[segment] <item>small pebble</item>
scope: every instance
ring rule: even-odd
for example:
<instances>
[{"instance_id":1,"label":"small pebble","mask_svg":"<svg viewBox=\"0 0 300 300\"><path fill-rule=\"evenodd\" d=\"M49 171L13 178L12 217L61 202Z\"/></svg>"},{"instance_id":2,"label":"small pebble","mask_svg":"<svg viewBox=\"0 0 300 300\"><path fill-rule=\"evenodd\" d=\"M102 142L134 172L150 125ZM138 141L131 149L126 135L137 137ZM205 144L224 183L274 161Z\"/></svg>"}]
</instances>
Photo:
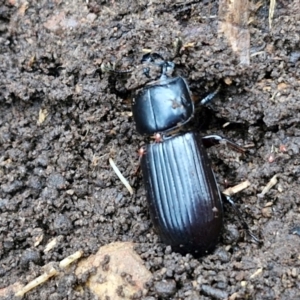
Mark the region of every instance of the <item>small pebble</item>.
<instances>
[{"instance_id":1,"label":"small pebble","mask_svg":"<svg viewBox=\"0 0 300 300\"><path fill-rule=\"evenodd\" d=\"M221 248L221 249L218 250L217 253L216 253L221 262L225 263L230 261L230 255L226 250Z\"/></svg>"},{"instance_id":2,"label":"small pebble","mask_svg":"<svg viewBox=\"0 0 300 300\"><path fill-rule=\"evenodd\" d=\"M36 264L39 264L41 259L41 255L40 255L39 251L38 251L31 249L27 249L29 250L25 250L21 257L20 264L24 267L28 267L29 263L32 262Z\"/></svg>"},{"instance_id":3,"label":"small pebble","mask_svg":"<svg viewBox=\"0 0 300 300\"><path fill-rule=\"evenodd\" d=\"M64 189L66 183L64 177L60 174L56 173L51 173L48 179L48 185L54 188L60 189Z\"/></svg>"},{"instance_id":4,"label":"small pebble","mask_svg":"<svg viewBox=\"0 0 300 300\"><path fill-rule=\"evenodd\" d=\"M176 291L176 282L173 280L162 280L164 281L156 282L154 285L155 292L156 292L159 297L163 297L163 298L172 296Z\"/></svg>"},{"instance_id":5,"label":"small pebble","mask_svg":"<svg viewBox=\"0 0 300 300\"><path fill-rule=\"evenodd\" d=\"M72 228L72 224L68 217L62 214L59 214L54 221L53 227L54 225L54 230L55 230L57 234L68 234Z\"/></svg>"},{"instance_id":6,"label":"small pebble","mask_svg":"<svg viewBox=\"0 0 300 300\"><path fill-rule=\"evenodd\" d=\"M272 208L270 207L266 207L262 209L262 215L267 218L270 218L272 215Z\"/></svg>"}]
</instances>

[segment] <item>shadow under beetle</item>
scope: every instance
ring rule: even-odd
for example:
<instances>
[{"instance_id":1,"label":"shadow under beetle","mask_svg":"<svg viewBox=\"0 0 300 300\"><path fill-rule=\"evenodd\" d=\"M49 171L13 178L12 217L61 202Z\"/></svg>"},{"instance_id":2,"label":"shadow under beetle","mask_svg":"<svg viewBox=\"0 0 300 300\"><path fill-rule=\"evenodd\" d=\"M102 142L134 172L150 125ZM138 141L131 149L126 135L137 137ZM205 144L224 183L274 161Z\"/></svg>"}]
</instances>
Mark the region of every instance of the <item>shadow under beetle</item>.
<instances>
[{"instance_id":1,"label":"shadow under beetle","mask_svg":"<svg viewBox=\"0 0 300 300\"><path fill-rule=\"evenodd\" d=\"M168 75L174 68L174 64L165 60L157 53L143 55L142 62L148 62L161 66L161 73L160 77L134 92L132 96L132 109L137 131L143 135L150 135L159 134L160 138L159 142L149 144L144 147L140 163L143 175L151 217L155 228L161 239L166 245L171 245L173 250L184 254L189 253L198 256L206 254L213 250L217 243L223 226L223 209L222 196L218 188L205 148L223 142L228 144L240 152L244 150L238 145L217 135L202 136L194 131L181 133L179 129L190 121L194 113L194 105L187 82L181 77L172 77ZM201 105L207 103L216 93L212 93L201 101ZM144 74L148 77L148 69L144 69ZM248 229L246 223L242 221L243 225ZM230 198L227 199L234 205Z\"/></svg>"}]
</instances>

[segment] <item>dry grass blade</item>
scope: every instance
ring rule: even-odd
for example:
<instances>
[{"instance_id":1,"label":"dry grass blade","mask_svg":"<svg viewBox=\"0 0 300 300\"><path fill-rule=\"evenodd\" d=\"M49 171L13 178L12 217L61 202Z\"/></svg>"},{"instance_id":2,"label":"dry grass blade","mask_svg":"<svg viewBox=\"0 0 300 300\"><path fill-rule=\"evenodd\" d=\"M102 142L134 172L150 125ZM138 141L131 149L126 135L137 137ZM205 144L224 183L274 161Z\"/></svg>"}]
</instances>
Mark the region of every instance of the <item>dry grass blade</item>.
<instances>
[{"instance_id":1,"label":"dry grass blade","mask_svg":"<svg viewBox=\"0 0 300 300\"><path fill-rule=\"evenodd\" d=\"M271 30L272 26L272 22L274 14L276 2L276 0L270 0L269 16L269 27Z\"/></svg>"},{"instance_id":2,"label":"dry grass blade","mask_svg":"<svg viewBox=\"0 0 300 300\"><path fill-rule=\"evenodd\" d=\"M58 272L55 268L51 268L48 272L45 273L28 283L28 284L15 294L16 297L21 297L25 295L25 294L39 285L45 282L50 278L58 274Z\"/></svg>"},{"instance_id":3,"label":"dry grass blade","mask_svg":"<svg viewBox=\"0 0 300 300\"><path fill-rule=\"evenodd\" d=\"M125 186L131 195L133 195L134 192L128 181L126 179L121 173L120 171L114 162L113 159L109 158L109 162L114 171L121 181Z\"/></svg>"}]
</instances>

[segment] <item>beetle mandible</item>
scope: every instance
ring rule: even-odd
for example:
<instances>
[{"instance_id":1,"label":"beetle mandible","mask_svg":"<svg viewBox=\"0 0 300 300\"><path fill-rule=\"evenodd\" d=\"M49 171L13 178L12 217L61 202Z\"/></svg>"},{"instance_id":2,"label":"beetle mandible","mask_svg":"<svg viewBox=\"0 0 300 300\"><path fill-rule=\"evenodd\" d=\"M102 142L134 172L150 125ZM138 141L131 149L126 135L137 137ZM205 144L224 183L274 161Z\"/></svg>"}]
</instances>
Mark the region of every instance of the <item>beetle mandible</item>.
<instances>
[{"instance_id":1,"label":"beetle mandible","mask_svg":"<svg viewBox=\"0 0 300 300\"><path fill-rule=\"evenodd\" d=\"M218 188L205 148L223 141L239 151L244 151L241 147L229 140L216 135L202 136L195 131L181 132L177 129L188 123L194 115L194 105L189 87L184 78L180 77L172 77L168 75L174 67L174 63L164 60L159 54L154 53L144 55L142 60L159 65L161 69L161 74L159 78L147 84L132 94L132 109L137 131L143 135L149 135L159 134L160 138L159 142L147 144L140 162L144 180L150 212L153 224L162 241L167 245L171 245L173 250L184 254L189 253L198 256L211 252L217 244L223 225L223 207L222 196ZM201 101L203 105L214 96L213 92Z\"/></svg>"}]
</instances>

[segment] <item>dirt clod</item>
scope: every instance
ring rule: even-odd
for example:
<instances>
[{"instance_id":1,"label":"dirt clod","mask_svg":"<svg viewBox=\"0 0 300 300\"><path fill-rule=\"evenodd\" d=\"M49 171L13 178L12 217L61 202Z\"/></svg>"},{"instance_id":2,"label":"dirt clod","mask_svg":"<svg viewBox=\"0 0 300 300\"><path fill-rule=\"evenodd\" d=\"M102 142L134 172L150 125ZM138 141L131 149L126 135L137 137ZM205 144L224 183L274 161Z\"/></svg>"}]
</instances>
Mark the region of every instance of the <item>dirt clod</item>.
<instances>
[{"instance_id":1,"label":"dirt clod","mask_svg":"<svg viewBox=\"0 0 300 300\"><path fill-rule=\"evenodd\" d=\"M163 280L165 281L161 281L154 284L154 289L157 294L158 297L166 298L170 297L175 294L176 290L176 282L173 280Z\"/></svg>"}]
</instances>

